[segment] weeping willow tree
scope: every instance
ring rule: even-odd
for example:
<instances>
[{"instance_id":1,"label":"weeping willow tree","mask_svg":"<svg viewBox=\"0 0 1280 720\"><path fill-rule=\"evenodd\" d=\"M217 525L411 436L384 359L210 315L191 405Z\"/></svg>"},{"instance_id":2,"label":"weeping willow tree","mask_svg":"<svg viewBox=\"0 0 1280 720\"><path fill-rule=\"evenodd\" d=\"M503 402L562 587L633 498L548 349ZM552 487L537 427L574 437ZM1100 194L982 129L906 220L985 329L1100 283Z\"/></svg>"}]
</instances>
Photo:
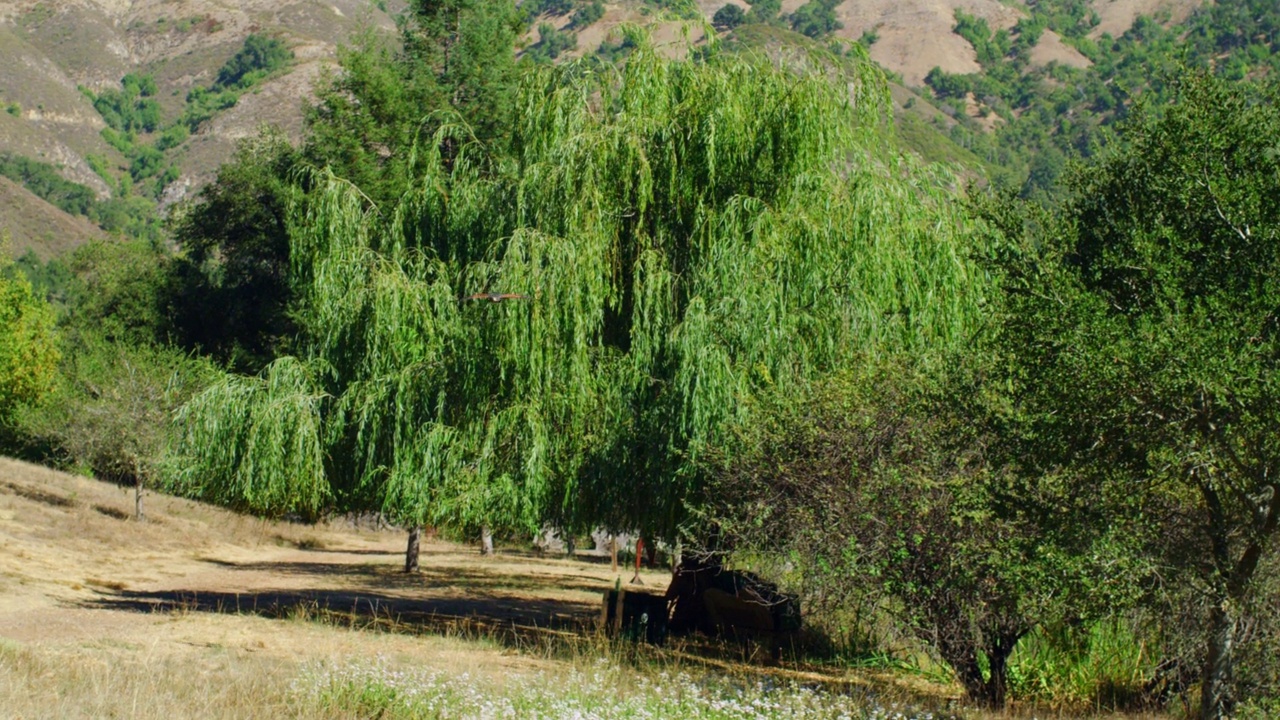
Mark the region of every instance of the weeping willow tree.
<instances>
[{"instance_id":1,"label":"weeping willow tree","mask_svg":"<svg viewBox=\"0 0 1280 720\"><path fill-rule=\"evenodd\" d=\"M923 355L961 340L974 318L983 286L966 260L967 226L937 177L883 150L883 78L867 64L847 73L798 61L783 67L767 58L721 55L699 62L664 59L642 39L624 67L602 69L579 63L529 70L520 84L510 150L498 156L459 123L442 125L409 159L419 180L393 207L377 206L351 184L320 169L290 223L293 278L301 292L302 358L280 360L259 379L229 378L189 406L176 450L182 485L263 511L287 498L385 510L403 523L534 528L546 521L577 528L595 522L669 537L702 488L701 459L708 449L731 446L732 427L751 422L754 396L793 388L858 359L889 352ZM464 299L488 291L516 295L505 303Z\"/></svg>"}]
</instances>

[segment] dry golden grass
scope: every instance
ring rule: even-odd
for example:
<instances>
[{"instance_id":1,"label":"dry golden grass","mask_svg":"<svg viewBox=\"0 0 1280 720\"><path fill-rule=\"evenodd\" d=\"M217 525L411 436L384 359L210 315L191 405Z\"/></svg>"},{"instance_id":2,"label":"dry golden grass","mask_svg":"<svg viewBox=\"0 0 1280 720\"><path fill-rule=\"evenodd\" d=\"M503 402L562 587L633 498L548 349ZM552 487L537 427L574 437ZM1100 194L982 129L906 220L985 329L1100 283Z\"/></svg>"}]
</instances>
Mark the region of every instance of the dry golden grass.
<instances>
[{"instance_id":1,"label":"dry golden grass","mask_svg":"<svg viewBox=\"0 0 1280 720\"><path fill-rule=\"evenodd\" d=\"M911 674L808 666L793 662L762 668L747 647L703 641L676 642L661 650L606 640L592 630L601 591L632 576L628 567L612 573L608 563L553 557L507 548L492 558L481 558L473 548L437 541L423 543L422 573L402 574L403 533L355 528L343 523L315 526L262 521L190 501L154 494L147 497L148 522L131 521L132 490L0 458L0 718L113 717L148 718L353 717L370 710L297 689L314 672L376 666L395 673L422 671L500 696L509 687L560 688L572 699L583 677L598 675L604 657L606 677L592 692L636 693L637 678L692 677L743 687L762 681L877 698L876 702L940 709L956 707L958 688ZM1038 708L995 715L966 712L964 717L1070 717ZM645 570L642 578L651 591L665 586L667 572Z\"/></svg>"}]
</instances>

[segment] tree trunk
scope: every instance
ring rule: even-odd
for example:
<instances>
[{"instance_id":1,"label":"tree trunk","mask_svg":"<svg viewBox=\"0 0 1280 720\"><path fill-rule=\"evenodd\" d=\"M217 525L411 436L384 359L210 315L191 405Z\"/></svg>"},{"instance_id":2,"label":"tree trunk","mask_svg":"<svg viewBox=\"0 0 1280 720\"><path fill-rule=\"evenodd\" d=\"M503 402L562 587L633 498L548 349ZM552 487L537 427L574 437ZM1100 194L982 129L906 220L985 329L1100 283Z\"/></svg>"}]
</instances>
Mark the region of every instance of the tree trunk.
<instances>
[{"instance_id":1,"label":"tree trunk","mask_svg":"<svg viewBox=\"0 0 1280 720\"><path fill-rule=\"evenodd\" d=\"M422 526L414 526L409 530L407 546L405 556L405 564L404 573L410 573L418 572L419 568L420 544Z\"/></svg>"},{"instance_id":2,"label":"tree trunk","mask_svg":"<svg viewBox=\"0 0 1280 720\"><path fill-rule=\"evenodd\" d=\"M145 520L143 501L143 493L144 489L142 476L140 474L135 477L135 520L140 522Z\"/></svg>"},{"instance_id":3,"label":"tree trunk","mask_svg":"<svg viewBox=\"0 0 1280 720\"><path fill-rule=\"evenodd\" d=\"M988 651L989 677L986 684L986 702L992 707L1000 708L1005 706L1007 700L1008 680L1008 659L1016 646L1020 634L1001 637Z\"/></svg>"},{"instance_id":4,"label":"tree trunk","mask_svg":"<svg viewBox=\"0 0 1280 720\"><path fill-rule=\"evenodd\" d=\"M987 655L989 673L984 676L979 659L978 648L968 643L955 644L945 643L937 648L943 659L951 666L970 699L990 708L1002 708L1007 701L1008 677L1008 659L1021 635L1001 637L988 648Z\"/></svg>"},{"instance_id":5,"label":"tree trunk","mask_svg":"<svg viewBox=\"0 0 1280 720\"><path fill-rule=\"evenodd\" d=\"M574 536L572 534L568 534L565 539L565 545L566 553L569 558L572 558L576 556L576 545Z\"/></svg>"},{"instance_id":6,"label":"tree trunk","mask_svg":"<svg viewBox=\"0 0 1280 720\"><path fill-rule=\"evenodd\" d=\"M614 574L618 571L618 546L617 537L611 534L610 539L611 567Z\"/></svg>"},{"instance_id":7,"label":"tree trunk","mask_svg":"<svg viewBox=\"0 0 1280 720\"><path fill-rule=\"evenodd\" d=\"M481 554L490 556L494 554L494 548L492 532L489 526L486 525L481 528Z\"/></svg>"},{"instance_id":8,"label":"tree trunk","mask_svg":"<svg viewBox=\"0 0 1280 720\"><path fill-rule=\"evenodd\" d=\"M1231 675L1234 647L1238 626L1238 617L1232 603L1225 599L1211 612L1208 645L1208 653L1201 692L1201 720L1219 720L1229 715L1231 708Z\"/></svg>"}]
</instances>

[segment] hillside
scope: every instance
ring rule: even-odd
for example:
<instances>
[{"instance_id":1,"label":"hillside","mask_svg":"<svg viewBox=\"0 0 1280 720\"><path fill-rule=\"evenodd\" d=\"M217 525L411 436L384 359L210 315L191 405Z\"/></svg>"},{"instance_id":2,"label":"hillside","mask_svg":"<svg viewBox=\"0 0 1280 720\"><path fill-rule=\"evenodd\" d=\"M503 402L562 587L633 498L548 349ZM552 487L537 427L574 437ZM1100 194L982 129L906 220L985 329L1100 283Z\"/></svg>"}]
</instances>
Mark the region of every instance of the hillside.
<instances>
[{"instance_id":1,"label":"hillside","mask_svg":"<svg viewBox=\"0 0 1280 720\"><path fill-rule=\"evenodd\" d=\"M107 0L69 0L64 2L0 1L0 48L13 72L0 82L0 102L21 108L0 118L0 148L61 165L67 178L90 186L103 195L111 190L85 161L89 154L104 156L110 164L120 165L124 158L101 137L105 122L79 87L94 92L115 89L127 73L146 73L156 78L157 96L167 119L177 115L189 90L211 82L219 67L236 53L251 32L280 38L297 58L290 71L266 81L230 111L191 136L181 159L182 177L170 199L182 196L187 188L203 183L229 154L236 140L254 133L260 124L276 124L295 134L300 130L301 111L326 61L333 59L336 47L360 27L368 25L389 30L394 26L388 14L361 0L318 0L222 2L202 0L119 2Z\"/></svg>"},{"instance_id":2,"label":"hillside","mask_svg":"<svg viewBox=\"0 0 1280 720\"><path fill-rule=\"evenodd\" d=\"M84 217L72 215L58 208L7 178L0 176L0 236L7 234L11 243L10 248L14 255L21 255L29 250L34 250L41 259L46 261L53 257L63 254L93 239L103 237L103 231Z\"/></svg>"},{"instance_id":3,"label":"hillside","mask_svg":"<svg viewBox=\"0 0 1280 720\"><path fill-rule=\"evenodd\" d=\"M65 179L89 188L100 199L129 196L145 197L159 209L192 196L230 155L236 143L266 125L280 126L293 139L301 136L303 107L327 67L333 68L337 47L362 28L393 34L396 5L368 0L56 0L0 0L0 53L8 62L0 87L0 150L52 165ZM755 9L743 0L727 0L741 9L748 24L734 29L720 24L715 31L742 47L808 42L791 27L810 35L815 46L847 47L860 41L891 77L901 139L928 160L955 162L978 175L1004 175L1019 184L1045 141L1020 137L998 141L993 135L1022 115L1028 106L1015 106L1029 88L1004 86L951 97L929 84L930 73L982 79L995 71L972 35L957 31L958 12L1014 43L1026 42L1025 58L1014 72L1046 77L1062 68L1086 74L1073 83L1087 83L1102 37L1119 37L1142 15L1170 26L1189 18L1201 0L1057 0L1035 3L988 0L761 0ZM544 44L543 29L553 28L549 58L596 54L622 24L646 25L657 43L674 51L703 41L709 23L727 4L718 0L603 2L596 18L580 23L576 10L590 3L529 0L522 4L531 14L523 52L533 58ZM253 36L271 38L292 53L293 60L227 95L219 84L219 71ZM96 103L119 96L123 77L153 78L155 90L136 102L155 106L159 119L149 130L113 129ZM15 239L47 256L78 241L46 242L15 230ZM30 225L9 208L0 209L0 221L14 228ZM131 204L131 228L148 224L136 215L149 212L140 200ZM796 19L815 8L816 24L802 25ZM1036 26L1034 38L1021 29L1029 23ZM1070 18L1087 24L1081 33Z\"/></svg>"}]
</instances>

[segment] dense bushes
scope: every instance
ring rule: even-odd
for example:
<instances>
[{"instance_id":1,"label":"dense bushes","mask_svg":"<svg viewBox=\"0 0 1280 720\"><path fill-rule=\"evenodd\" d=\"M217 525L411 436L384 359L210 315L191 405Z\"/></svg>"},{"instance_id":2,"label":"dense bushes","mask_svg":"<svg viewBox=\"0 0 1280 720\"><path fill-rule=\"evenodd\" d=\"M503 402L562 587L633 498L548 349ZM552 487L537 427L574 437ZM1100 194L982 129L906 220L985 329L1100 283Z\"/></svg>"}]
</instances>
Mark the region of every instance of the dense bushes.
<instances>
[{"instance_id":1,"label":"dense bushes","mask_svg":"<svg viewBox=\"0 0 1280 720\"><path fill-rule=\"evenodd\" d=\"M9 259L7 238L0 237L0 434L4 431L14 415L21 407L38 401L51 389L55 370L59 357L54 340L52 311L43 300L32 295L31 287L23 275L15 272Z\"/></svg>"},{"instance_id":2,"label":"dense bushes","mask_svg":"<svg viewBox=\"0 0 1280 720\"><path fill-rule=\"evenodd\" d=\"M216 85L220 87L247 87L263 77L284 67L292 60L293 54L280 39L251 33L246 38L241 49L218 70Z\"/></svg>"},{"instance_id":3,"label":"dense bushes","mask_svg":"<svg viewBox=\"0 0 1280 720\"><path fill-rule=\"evenodd\" d=\"M46 311L50 342L44 363L23 362L31 368L45 368L43 379L46 390L40 398L28 397L14 413L2 440L6 451L122 483L141 485L157 477L173 412L214 376L214 366L164 342L172 331L169 304L171 260L167 252L144 241L92 243L75 251L66 263L54 261L42 267L28 259L25 263L50 294L62 299L62 310L54 336L51 312ZM0 381L5 353L0 349Z\"/></svg>"},{"instance_id":4,"label":"dense bushes","mask_svg":"<svg viewBox=\"0 0 1280 720\"><path fill-rule=\"evenodd\" d=\"M804 595L812 619L860 616L873 633L877 617L892 617L893 627L931 648L957 675L971 697L993 705L1003 705L1010 688L1010 657L1021 640L1039 626L1072 622L1122 608L1128 586L1142 578L1125 551L1124 537L1092 524L1071 528L1060 510L1077 505L1080 490L1065 478L1031 471L1003 451L968 401L969 386L950 380L965 398L947 397L948 389L909 369L915 360L897 357L855 375L833 378L806 395L779 399L767 419L746 429L745 442L754 450L730 464L714 497L721 498L717 527L735 547L786 563ZM880 644L893 644L881 629Z\"/></svg>"}]
</instances>

